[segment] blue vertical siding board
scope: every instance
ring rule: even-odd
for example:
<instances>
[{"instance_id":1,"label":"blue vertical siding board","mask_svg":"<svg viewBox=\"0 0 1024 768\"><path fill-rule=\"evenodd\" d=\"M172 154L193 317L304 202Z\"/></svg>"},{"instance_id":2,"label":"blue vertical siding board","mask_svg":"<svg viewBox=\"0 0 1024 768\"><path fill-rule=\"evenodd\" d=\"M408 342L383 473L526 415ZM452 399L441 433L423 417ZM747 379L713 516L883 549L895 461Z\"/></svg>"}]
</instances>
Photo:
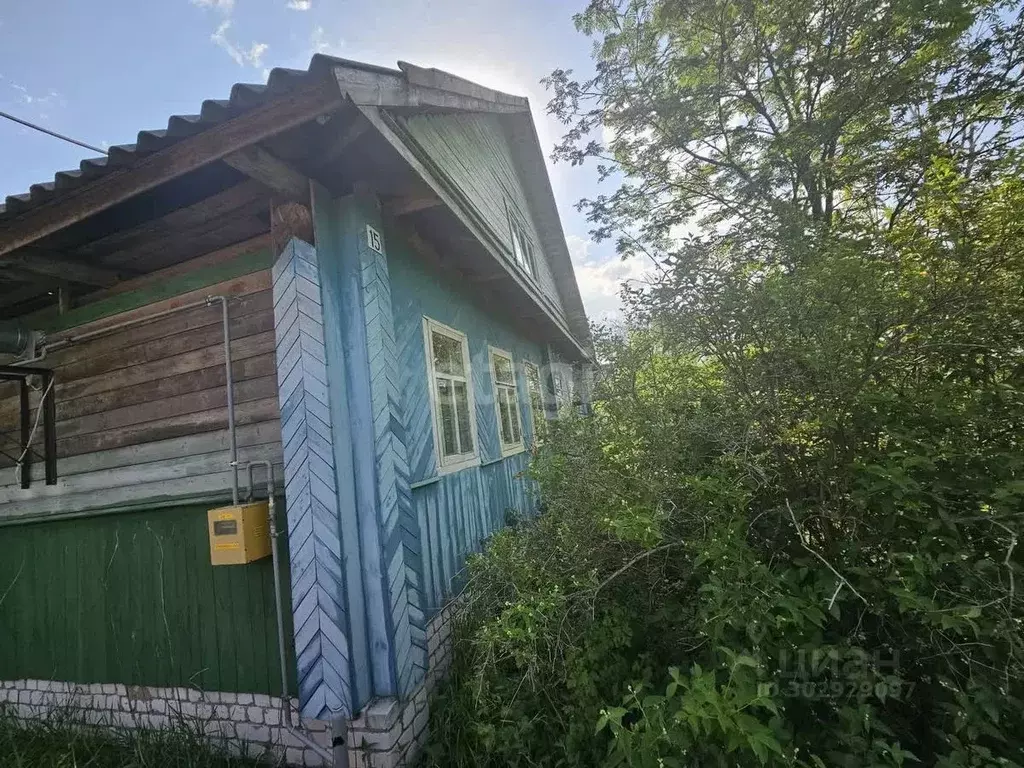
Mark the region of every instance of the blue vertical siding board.
<instances>
[{"instance_id":1,"label":"blue vertical siding board","mask_svg":"<svg viewBox=\"0 0 1024 768\"><path fill-rule=\"evenodd\" d=\"M326 369L322 353L323 316L306 317L297 334L292 327L299 322L298 303L317 308L298 289L303 284L306 294L320 291L315 249L307 243L293 239L285 248L273 267L278 376L283 438L289 452L285 474L295 647L299 672L300 710L305 717L322 718L351 715L350 653L348 648L344 577L339 556L341 534L337 503L334 457L311 431L312 410L330 419L330 412L324 412ZM329 477L329 483L317 476Z\"/></svg>"}]
</instances>

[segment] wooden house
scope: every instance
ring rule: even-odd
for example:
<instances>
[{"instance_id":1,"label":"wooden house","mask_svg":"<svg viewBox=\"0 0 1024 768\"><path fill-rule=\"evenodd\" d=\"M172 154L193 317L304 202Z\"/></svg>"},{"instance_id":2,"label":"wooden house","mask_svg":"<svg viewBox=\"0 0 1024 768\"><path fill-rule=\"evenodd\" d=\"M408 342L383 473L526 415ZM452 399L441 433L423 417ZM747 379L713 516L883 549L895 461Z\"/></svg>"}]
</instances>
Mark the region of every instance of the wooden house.
<instances>
[{"instance_id":1,"label":"wooden house","mask_svg":"<svg viewBox=\"0 0 1024 768\"><path fill-rule=\"evenodd\" d=\"M204 102L198 115L172 116L164 130L154 130L6 201L0 212L0 344L6 357L0 389L0 695L22 717L38 717L55 705L72 705L93 721L155 727L192 717L210 734L283 751L290 763L397 765L409 760L423 737L428 693L445 667L448 605L466 557L515 512L529 513L537 499L524 470L544 422L581 399L580 372L591 356L587 324L528 102L438 71L402 63L394 70L316 55L306 71L274 69L266 85L236 85L227 100ZM208 512L275 496L279 553L236 565L212 565L221 531ZM282 585L281 612L275 609L275 580Z\"/></svg>"}]
</instances>

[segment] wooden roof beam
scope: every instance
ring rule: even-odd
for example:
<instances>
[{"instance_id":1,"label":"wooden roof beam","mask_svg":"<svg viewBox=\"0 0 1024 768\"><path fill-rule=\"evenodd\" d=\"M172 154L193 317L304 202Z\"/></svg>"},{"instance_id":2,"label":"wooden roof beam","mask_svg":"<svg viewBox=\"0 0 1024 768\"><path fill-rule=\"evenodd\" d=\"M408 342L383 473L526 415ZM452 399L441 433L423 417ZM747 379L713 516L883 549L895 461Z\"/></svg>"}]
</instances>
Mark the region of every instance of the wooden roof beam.
<instances>
[{"instance_id":1,"label":"wooden roof beam","mask_svg":"<svg viewBox=\"0 0 1024 768\"><path fill-rule=\"evenodd\" d=\"M0 257L97 213L242 149L340 108L345 100L336 82L326 81L290 91L247 112L173 144L142 159L131 167L109 173L91 183L13 218L0 231Z\"/></svg>"},{"instance_id":2,"label":"wooden roof beam","mask_svg":"<svg viewBox=\"0 0 1024 768\"><path fill-rule=\"evenodd\" d=\"M115 271L94 266L35 249L28 249L0 257L0 271L12 266L20 271L71 282L100 287L108 287L116 283L121 279L121 275Z\"/></svg>"},{"instance_id":3,"label":"wooden roof beam","mask_svg":"<svg viewBox=\"0 0 1024 768\"><path fill-rule=\"evenodd\" d=\"M388 202L385 207L386 212L393 216L397 217L407 215L419 211L443 205L443 201L435 195L421 195L423 196L405 197L399 198Z\"/></svg>"},{"instance_id":4,"label":"wooden roof beam","mask_svg":"<svg viewBox=\"0 0 1024 768\"><path fill-rule=\"evenodd\" d=\"M249 177L261 183L269 189L286 199L309 206L310 201L309 178L284 161L276 157L260 146L252 145L229 155L224 158L224 162Z\"/></svg>"}]
</instances>

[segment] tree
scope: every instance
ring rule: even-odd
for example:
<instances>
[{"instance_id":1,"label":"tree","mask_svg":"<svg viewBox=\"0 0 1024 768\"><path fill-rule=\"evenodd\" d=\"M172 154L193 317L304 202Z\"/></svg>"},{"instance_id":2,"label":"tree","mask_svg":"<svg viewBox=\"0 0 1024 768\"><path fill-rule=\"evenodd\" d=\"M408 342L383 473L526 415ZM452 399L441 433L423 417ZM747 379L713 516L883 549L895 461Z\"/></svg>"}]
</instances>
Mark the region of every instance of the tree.
<instances>
[{"instance_id":1,"label":"tree","mask_svg":"<svg viewBox=\"0 0 1024 768\"><path fill-rule=\"evenodd\" d=\"M595 42L596 77L579 83L566 71L553 72L551 109L569 128L555 155L576 164L595 160L617 191L582 202L600 239L614 237L623 257L644 253L662 267L651 284L626 293L631 325L625 334L597 334L602 371L594 417L556 425L534 465L547 513L499 536L473 566L455 681L437 719L436 765L696 765L861 766L865 765L1024 766L1024 632L1020 535L1024 503L1024 188L1021 178L1024 30L1018 4L955 2L594 0L576 22Z\"/></svg>"}]
</instances>

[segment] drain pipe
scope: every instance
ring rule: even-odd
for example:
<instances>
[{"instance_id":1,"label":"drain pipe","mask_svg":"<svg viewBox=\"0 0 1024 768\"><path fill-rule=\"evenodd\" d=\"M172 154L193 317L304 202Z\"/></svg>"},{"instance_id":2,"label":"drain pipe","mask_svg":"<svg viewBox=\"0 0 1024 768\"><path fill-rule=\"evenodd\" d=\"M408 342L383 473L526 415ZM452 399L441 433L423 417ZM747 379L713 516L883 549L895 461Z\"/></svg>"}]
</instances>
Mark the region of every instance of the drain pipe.
<instances>
[{"instance_id":1,"label":"drain pipe","mask_svg":"<svg viewBox=\"0 0 1024 768\"><path fill-rule=\"evenodd\" d=\"M337 768L349 768L347 744L342 743L341 756L336 763L333 751L320 745L301 729L301 719L299 727L293 726L291 700L287 682L287 667L280 563L273 469L270 461L260 460L247 463L249 499L253 498L253 469L258 466L263 466L266 471L266 486L268 505L269 528L274 584L275 608L277 627L279 658L281 681L281 712L283 725L292 736L321 756L328 764Z\"/></svg>"},{"instance_id":2,"label":"drain pipe","mask_svg":"<svg viewBox=\"0 0 1024 768\"><path fill-rule=\"evenodd\" d=\"M219 301L222 309L222 318L223 336L227 414L229 437L230 465L232 472L232 503L237 506L239 498L238 465L233 383L228 302L227 298L221 294L217 296L207 296L206 301L207 305L211 306Z\"/></svg>"},{"instance_id":3,"label":"drain pipe","mask_svg":"<svg viewBox=\"0 0 1024 768\"><path fill-rule=\"evenodd\" d=\"M237 506L239 497L237 442L234 401L234 392L231 355L228 298L222 295L210 295L204 299L157 312L152 314L105 326L96 330L80 334L70 334L62 336L49 343L44 340L40 345L36 356L30 359L16 361L13 365L20 366L27 365L41 361L51 352L75 344L84 342L131 327L155 321L176 313L203 307L211 307L219 302L221 306L222 320L227 415L229 439L230 466L232 470L232 503Z\"/></svg>"}]
</instances>

